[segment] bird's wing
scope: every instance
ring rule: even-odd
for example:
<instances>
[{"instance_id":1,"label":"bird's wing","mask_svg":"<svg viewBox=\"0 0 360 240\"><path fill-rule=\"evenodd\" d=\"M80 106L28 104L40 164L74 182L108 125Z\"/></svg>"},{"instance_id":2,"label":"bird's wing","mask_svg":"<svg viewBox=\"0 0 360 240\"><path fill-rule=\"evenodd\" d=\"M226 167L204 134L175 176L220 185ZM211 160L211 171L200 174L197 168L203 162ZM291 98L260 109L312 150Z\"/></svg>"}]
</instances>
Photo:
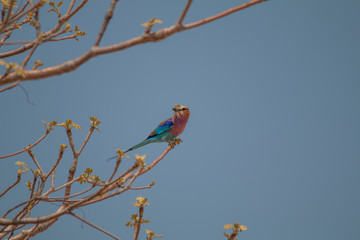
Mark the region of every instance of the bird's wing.
<instances>
[{"instance_id":1,"label":"bird's wing","mask_svg":"<svg viewBox=\"0 0 360 240\"><path fill-rule=\"evenodd\" d=\"M159 124L156 129L151 132L147 139L153 138L167 131L172 128L174 124L172 120L172 118L168 118Z\"/></svg>"}]
</instances>

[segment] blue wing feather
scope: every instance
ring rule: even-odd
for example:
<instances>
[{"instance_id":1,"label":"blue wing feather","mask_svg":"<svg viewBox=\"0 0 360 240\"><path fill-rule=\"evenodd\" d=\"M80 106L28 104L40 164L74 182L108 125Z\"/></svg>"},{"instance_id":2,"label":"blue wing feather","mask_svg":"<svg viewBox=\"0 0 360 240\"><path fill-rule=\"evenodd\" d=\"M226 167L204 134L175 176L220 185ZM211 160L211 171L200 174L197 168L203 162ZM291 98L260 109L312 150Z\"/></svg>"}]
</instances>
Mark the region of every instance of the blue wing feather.
<instances>
[{"instance_id":1,"label":"blue wing feather","mask_svg":"<svg viewBox=\"0 0 360 240\"><path fill-rule=\"evenodd\" d=\"M169 118L160 123L156 129L152 131L146 140L149 139L153 138L167 131L172 128L174 124L172 120L172 118Z\"/></svg>"}]
</instances>

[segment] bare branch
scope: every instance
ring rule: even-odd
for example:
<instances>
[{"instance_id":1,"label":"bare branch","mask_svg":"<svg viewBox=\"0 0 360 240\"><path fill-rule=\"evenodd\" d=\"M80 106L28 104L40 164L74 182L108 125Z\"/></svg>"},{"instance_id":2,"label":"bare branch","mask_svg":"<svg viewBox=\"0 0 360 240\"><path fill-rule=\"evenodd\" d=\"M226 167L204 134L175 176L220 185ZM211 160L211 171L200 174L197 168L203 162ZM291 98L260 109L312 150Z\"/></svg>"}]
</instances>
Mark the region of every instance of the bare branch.
<instances>
[{"instance_id":1,"label":"bare branch","mask_svg":"<svg viewBox=\"0 0 360 240\"><path fill-rule=\"evenodd\" d=\"M94 46L81 56L75 59L67 61L58 65L42 69L24 71L26 76L22 81L41 79L73 71L92 58L100 55L123 50L140 44L159 41L167 38L176 33L191 29L211 22L259 3L266 1L267 0L252 0L246 3L230 9L210 17L188 24L180 26L177 24L168 28L162 29L152 33L142 35L121 43L103 47ZM13 72L0 81L0 86L8 84L20 79L21 77ZM31 48L34 42L27 44L17 50L10 51L6 53L6 56L14 55L27 50ZM57 31L55 26L54 29L46 33L48 35ZM4 57L4 54L0 54L0 57Z\"/></svg>"},{"instance_id":2,"label":"bare branch","mask_svg":"<svg viewBox=\"0 0 360 240\"><path fill-rule=\"evenodd\" d=\"M30 41L23 40L21 41L15 41L3 43L3 45L13 45L26 44L32 42Z\"/></svg>"},{"instance_id":3,"label":"bare branch","mask_svg":"<svg viewBox=\"0 0 360 240\"><path fill-rule=\"evenodd\" d=\"M21 178L21 174L18 174L17 176L17 180L5 190L0 194L0 198L3 196L11 189L20 182Z\"/></svg>"},{"instance_id":4,"label":"bare branch","mask_svg":"<svg viewBox=\"0 0 360 240\"><path fill-rule=\"evenodd\" d=\"M32 48L37 41L38 40L33 40L33 41L18 48L7 52L1 53L0 54L0 58L4 58L13 56L19 54L28 50Z\"/></svg>"},{"instance_id":5,"label":"bare branch","mask_svg":"<svg viewBox=\"0 0 360 240\"><path fill-rule=\"evenodd\" d=\"M59 191L60 190L72 184L80 179L82 177L78 177L72 180L73 181L67 182L67 183L62 185L62 186L55 188L53 192Z\"/></svg>"},{"instance_id":6,"label":"bare branch","mask_svg":"<svg viewBox=\"0 0 360 240\"><path fill-rule=\"evenodd\" d=\"M81 9L86 4L88 0L83 0L73 11L68 14L65 14L64 17L65 21L67 21Z\"/></svg>"},{"instance_id":7,"label":"bare branch","mask_svg":"<svg viewBox=\"0 0 360 240\"><path fill-rule=\"evenodd\" d=\"M184 30L186 30L200 26L211 22L216 20L227 16L231 14L239 11L254 5L255 5L268 0L253 0L248 2L220 13L210 17L206 18L202 20L191 23L184 26Z\"/></svg>"},{"instance_id":8,"label":"bare branch","mask_svg":"<svg viewBox=\"0 0 360 240\"><path fill-rule=\"evenodd\" d=\"M93 126L91 126L87 135L82 145L77 153L77 155L80 155L81 154L83 150L90 138L95 129L95 127Z\"/></svg>"},{"instance_id":9,"label":"bare branch","mask_svg":"<svg viewBox=\"0 0 360 240\"><path fill-rule=\"evenodd\" d=\"M149 185L148 186L140 187L132 187L128 189L130 190L138 190L149 189L153 186Z\"/></svg>"},{"instance_id":10,"label":"bare branch","mask_svg":"<svg viewBox=\"0 0 360 240\"><path fill-rule=\"evenodd\" d=\"M55 170L63 156L63 154L65 150L65 148L60 148L59 153L57 160L51 169L46 175L45 178L48 178L50 174L53 174L51 173L55 172Z\"/></svg>"},{"instance_id":11,"label":"bare branch","mask_svg":"<svg viewBox=\"0 0 360 240\"><path fill-rule=\"evenodd\" d=\"M105 18L96 40L94 44L94 46L99 46L101 40L105 31L106 31L107 26L109 23L113 15L113 13L115 9L115 7L119 0L113 0L111 3L109 8L106 13Z\"/></svg>"},{"instance_id":12,"label":"bare branch","mask_svg":"<svg viewBox=\"0 0 360 240\"><path fill-rule=\"evenodd\" d=\"M67 129L66 131L68 138L70 147L71 147L73 154L74 158L78 157L77 156L77 153L75 147L72 135L71 129Z\"/></svg>"},{"instance_id":13,"label":"bare branch","mask_svg":"<svg viewBox=\"0 0 360 240\"><path fill-rule=\"evenodd\" d=\"M94 224L93 224L77 215L71 212L69 214L73 216L81 221L98 230L111 237L115 239L120 240L120 238L116 237L116 236L100 227L99 227Z\"/></svg>"},{"instance_id":14,"label":"bare branch","mask_svg":"<svg viewBox=\"0 0 360 240\"><path fill-rule=\"evenodd\" d=\"M35 230L39 225L40 224L36 224L27 235L28 236L24 239L26 240L30 239L30 238L33 234Z\"/></svg>"},{"instance_id":15,"label":"bare branch","mask_svg":"<svg viewBox=\"0 0 360 240\"><path fill-rule=\"evenodd\" d=\"M172 148L170 145L169 145L165 151L155 160L147 167L142 170L140 174L141 175L142 175L149 171L150 170L163 159Z\"/></svg>"},{"instance_id":16,"label":"bare branch","mask_svg":"<svg viewBox=\"0 0 360 240\"><path fill-rule=\"evenodd\" d=\"M2 27L0 29L0 33L2 33L3 29L5 29L8 24L10 17L12 14L13 7L16 1L15 0L11 0L10 5L8 9L8 12L6 18L2 23Z\"/></svg>"},{"instance_id":17,"label":"bare branch","mask_svg":"<svg viewBox=\"0 0 360 240\"><path fill-rule=\"evenodd\" d=\"M16 12L18 13L13 14L12 18L16 17L17 16L24 11L28 4L29 4L29 0Z\"/></svg>"},{"instance_id":18,"label":"bare branch","mask_svg":"<svg viewBox=\"0 0 360 240\"><path fill-rule=\"evenodd\" d=\"M77 37L77 35L75 34L72 35L63 37L49 40L50 41L60 41L64 40L73 39Z\"/></svg>"},{"instance_id":19,"label":"bare branch","mask_svg":"<svg viewBox=\"0 0 360 240\"><path fill-rule=\"evenodd\" d=\"M145 207L141 206L139 208L139 215L138 220L139 221L135 222L134 231L133 240L138 240L139 235L142 222L143 216L144 208Z\"/></svg>"},{"instance_id":20,"label":"bare branch","mask_svg":"<svg viewBox=\"0 0 360 240\"><path fill-rule=\"evenodd\" d=\"M6 44L5 42L11 35L13 31L14 30L8 30L3 36L0 41L0 48L1 46ZM15 26L15 25L16 24L12 25Z\"/></svg>"},{"instance_id":21,"label":"bare branch","mask_svg":"<svg viewBox=\"0 0 360 240\"><path fill-rule=\"evenodd\" d=\"M24 16L28 14L28 13L41 6L44 4L41 0L35 4L25 11L24 11L20 14L15 17L12 18L7 25L8 25L17 21ZM0 31L1 34L4 31ZM5 27L5 24L4 25Z\"/></svg>"},{"instance_id":22,"label":"bare branch","mask_svg":"<svg viewBox=\"0 0 360 240\"><path fill-rule=\"evenodd\" d=\"M24 149L14 153L2 156L0 156L0 159L7 158L17 155L26 151L29 149L33 148L35 146L39 143L49 134L52 129L51 128L47 128L47 129L44 135L33 144L26 147Z\"/></svg>"},{"instance_id":23,"label":"bare branch","mask_svg":"<svg viewBox=\"0 0 360 240\"><path fill-rule=\"evenodd\" d=\"M0 92L2 92L13 88L17 86L18 86L21 81L22 80L18 80L16 81L11 84L8 84L10 85L3 87L5 88L0 89ZM0 158L1 160L1 156Z\"/></svg>"},{"instance_id":24,"label":"bare branch","mask_svg":"<svg viewBox=\"0 0 360 240\"><path fill-rule=\"evenodd\" d=\"M6 230L13 229L18 225L23 224L39 224L37 227L22 231L17 235L15 239L23 239L23 237L27 236L26 233L33 231L34 235L42 231L50 226L61 216L70 212L74 209L101 201L106 199L123 193L130 189L132 184L136 178L150 169L148 167L146 170L142 167L135 163L133 167L132 167L118 178L112 182L106 184L96 192L82 199L74 201L68 200L71 195L66 195L63 200L67 202L67 205L63 205L55 212L46 216L34 218L26 217L28 218L23 218L24 211L28 208L25 206L22 211L19 212L15 218L11 219L0 218L0 224L6 226L10 227ZM40 196L29 200L27 203L33 202L33 206L39 201L49 201L56 200L56 198L44 198ZM123 183L128 182L125 186L120 189L114 191L107 195L104 195L105 192L111 191L118 186L117 180L124 178ZM150 167L153 167L156 163L162 159L171 148L171 146L169 146L162 155L151 164ZM53 191L56 191L65 187L69 186L79 179L81 177L78 177L58 188ZM96 186L94 184L91 188L87 189L82 192L72 195L77 196L86 192ZM135 169L135 168L139 168L134 175L129 173ZM42 191L39 189L39 193ZM16 206L18 207L24 204Z\"/></svg>"},{"instance_id":25,"label":"bare branch","mask_svg":"<svg viewBox=\"0 0 360 240\"><path fill-rule=\"evenodd\" d=\"M116 164L114 170L112 174L108 180L108 182L112 182L111 181L115 175L120 165L122 157L121 159L121 155L119 155L117 159Z\"/></svg>"},{"instance_id":26,"label":"bare branch","mask_svg":"<svg viewBox=\"0 0 360 240\"><path fill-rule=\"evenodd\" d=\"M2 217L3 218L5 218L9 213L22 206L28 203L28 201L18 204L12 208L7 211Z\"/></svg>"},{"instance_id":27,"label":"bare branch","mask_svg":"<svg viewBox=\"0 0 360 240\"><path fill-rule=\"evenodd\" d=\"M31 148L28 148L27 151L30 156L37 167L40 171L42 176L46 175L45 174L42 168L37 160L34 155L32 151L31 152Z\"/></svg>"},{"instance_id":28,"label":"bare branch","mask_svg":"<svg viewBox=\"0 0 360 240\"><path fill-rule=\"evenodd\" d=\"M93 185L88 188L82 191L75 194L71 195L67 197L68 199L71 198L82 195L83 194L87 192L88 192L96 187L96 185ZM58 200L63 202L64 200L65 202L65 198L63 197L48 197L46 198L40 198L38 199L50 202Z\"/></svg>"},{"instance_id":29,"label":"bare branch","mask_svg":"<svg viewBox=\"0 0 360 240\"><path fill-rule=\"evenodd\" d=\"M184 19L193 1L194 0L188 0L188 1L178 21L177 22L178 25L182 25Z\"/></svg>"},{"instance_id":30,"label":"bare branch","mask_svg":"<svg viewBox=\"0 0 360 240\"><path fill-rule=\"evenodd\" d=\"M71 2L70 3L67 11L66 14L69 14L71 11L76 1L77 0L71 0Z\"/></svg>"}]
</instances>

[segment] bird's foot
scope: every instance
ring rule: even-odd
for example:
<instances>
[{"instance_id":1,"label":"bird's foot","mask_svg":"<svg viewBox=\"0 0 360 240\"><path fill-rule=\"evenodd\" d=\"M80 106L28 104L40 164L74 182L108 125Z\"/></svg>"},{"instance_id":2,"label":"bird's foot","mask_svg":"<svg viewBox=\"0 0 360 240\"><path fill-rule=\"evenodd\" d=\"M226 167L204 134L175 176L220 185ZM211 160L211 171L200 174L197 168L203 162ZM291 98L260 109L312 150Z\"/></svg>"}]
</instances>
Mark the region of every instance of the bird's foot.
<instances>
[{"instance_id":1,"label":"bird's foot","mask_svg":"<svg viewBox=\"0 0 360 240\"><path fill-rule=\"evenodd\" d=\"M173 148L177 145L178 145L183 142L180 138L177 138L173 139L168 142L171 147L172 148Z\"/></svg>"}]
</instances>

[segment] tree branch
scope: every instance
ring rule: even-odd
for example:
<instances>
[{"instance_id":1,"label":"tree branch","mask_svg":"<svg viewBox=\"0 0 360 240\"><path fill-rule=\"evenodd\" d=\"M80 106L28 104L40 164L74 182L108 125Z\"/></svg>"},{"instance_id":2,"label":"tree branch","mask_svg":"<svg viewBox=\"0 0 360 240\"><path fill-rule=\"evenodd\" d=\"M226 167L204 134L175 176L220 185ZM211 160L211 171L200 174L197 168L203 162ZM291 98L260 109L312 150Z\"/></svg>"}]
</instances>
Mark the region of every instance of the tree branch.
<instances>
[{"instance_id":1,"label":"tree branch","mask_svg":"<svg viewBox=\"0 0 360 240\"><path fill-rule=\"evenodd\" d=\"M21 178L21 174L18 174L17 176L17 180L10 186L0 194L0 198L5 195L8 191L20 182Z\"/></svg>"},{"instance_id":2,"label":"tree branch","mask_svg":"<svg viewBox=\"0 0 360 240\"><path fill-rule=\"evenodd\" d=\"M268 0L252 0L248 2L238 6L222 12L213 16L207 18L191 23L184 26L184 30L186 30L200 26L211 22L216 20L227 16L231 14L239 11L254 5L255 5Z\"/></svg>"},{"instance_id":3,"label":"tree branch","mask_svg":"<svg viewBox=\"0 0 360 240\"><path fill-rule=\"evenodd\" d=\"M116 236L100 227L99 227L94 224L93 224L77 215L71 212L69 214L83 222L96 229L113 238L117 240L120 240L120 238L116 237Z\"/></svg>"},{"instance_id":4,"label":"tree branch","mask_svg":"<svg viewBox=\"0 0 360 240\"><path fill-rule=\"evenodd\" d=\"M188 24L180 26L176 24L168 28L162 29L152 33L142 35L121 43L103 47L94 46L81 56L75 59L67 61L58 65L42 69L32 70L25 71L25 78L23 79L14 72L11 73L0 81L0 86L8 84L18 80L27 81L32 80L41 79L73 71L92 58L100 55L119 51L141 44L159 41L167 38L174 34L197 27L198 27L224 17L236 12L267 0L252 0L246 3L222 12L213 16ZM21 52L30 49L34 43L32 42L20 48L22 50L14 50L7 53L7 54L14 55L16 51ZM186 16L187 10L186 6L182 15ZM46 34L50 34L52 32L47 32Z\"/></svg>"},{"instance_id":5,"label":"tree branch","mask_svg":"<svg viewBox=\"0 0 360 240\"><path fill-rule=\"evenodd\" d=\"M188 1L180 17L177 22L178 25L182 25L184 19L193 1L194 0L188 0Z\"/></svg>"},{"instance_id":6,"label":"tree branch","mask_svg":"<svg viewBox=\"0 0 360 240\"><path fill-rule=\"evenodd\" d=\"M2 156L0 156L0 159L7 158L17 155L26 151L27 151L35 146L39 143L49 134L52 129L51 128L47 128L47 129L44 135L33 144L26 147L24 149L14 153Z\"/></svg>"},{"instance_id":7,"label":"tree branch","mask_svg":"<svg viewBox=\"0 0 360 240\"><path fill-rule=\"evenodd\" d=\"M2 23L2 25L0 29L0 33L2 33L2 32L6 27L9 23L8 24L11 14L12 16L12 13L13 7L16 1L15 0L11 0L10 5L8 9L8 12L6 18Z\"/></svg>"},{"instance_id":8,"label":"tree branch","mask_svg":"<svg viewBox=\"0 0 360 240\"><path fill-rule=\"evenodd\" d=\"M139 208L139 213L138 222L135 222L134 230L133 239L134 240L138 240L139 235L141 226L142 222L141 224L143 216L144 208L145 207L141 206Z\"/></svg>"},{"instance_id":9,"label":"tree branch","mask_svg":"<svg viewBox=\"0 0 360 240\"><path fill-rule=\"evenodd\" d=\"M40 171L41 172L41 176L44 176L45 174L42 168L37 160L34 155L32 151L31 152L31 148L28 148L27 151L30 156L37 167Z\"/></svg>"},{"instance_id":10,"label":"tree branch","mask_svg":"<svg viewBox=\"0 0 360 240\"><path fill-rule=\"evenodd\" d=\"M105 31L106 31L107 26L109 23L113 15L113 13L115 9L115 7L119 0L113 0L110 5L109 9L108 9L104 20L101 28L99 32L96 40L94 44L95 47L99 46L101 40Z\"/></svg>"}]
</instances>

